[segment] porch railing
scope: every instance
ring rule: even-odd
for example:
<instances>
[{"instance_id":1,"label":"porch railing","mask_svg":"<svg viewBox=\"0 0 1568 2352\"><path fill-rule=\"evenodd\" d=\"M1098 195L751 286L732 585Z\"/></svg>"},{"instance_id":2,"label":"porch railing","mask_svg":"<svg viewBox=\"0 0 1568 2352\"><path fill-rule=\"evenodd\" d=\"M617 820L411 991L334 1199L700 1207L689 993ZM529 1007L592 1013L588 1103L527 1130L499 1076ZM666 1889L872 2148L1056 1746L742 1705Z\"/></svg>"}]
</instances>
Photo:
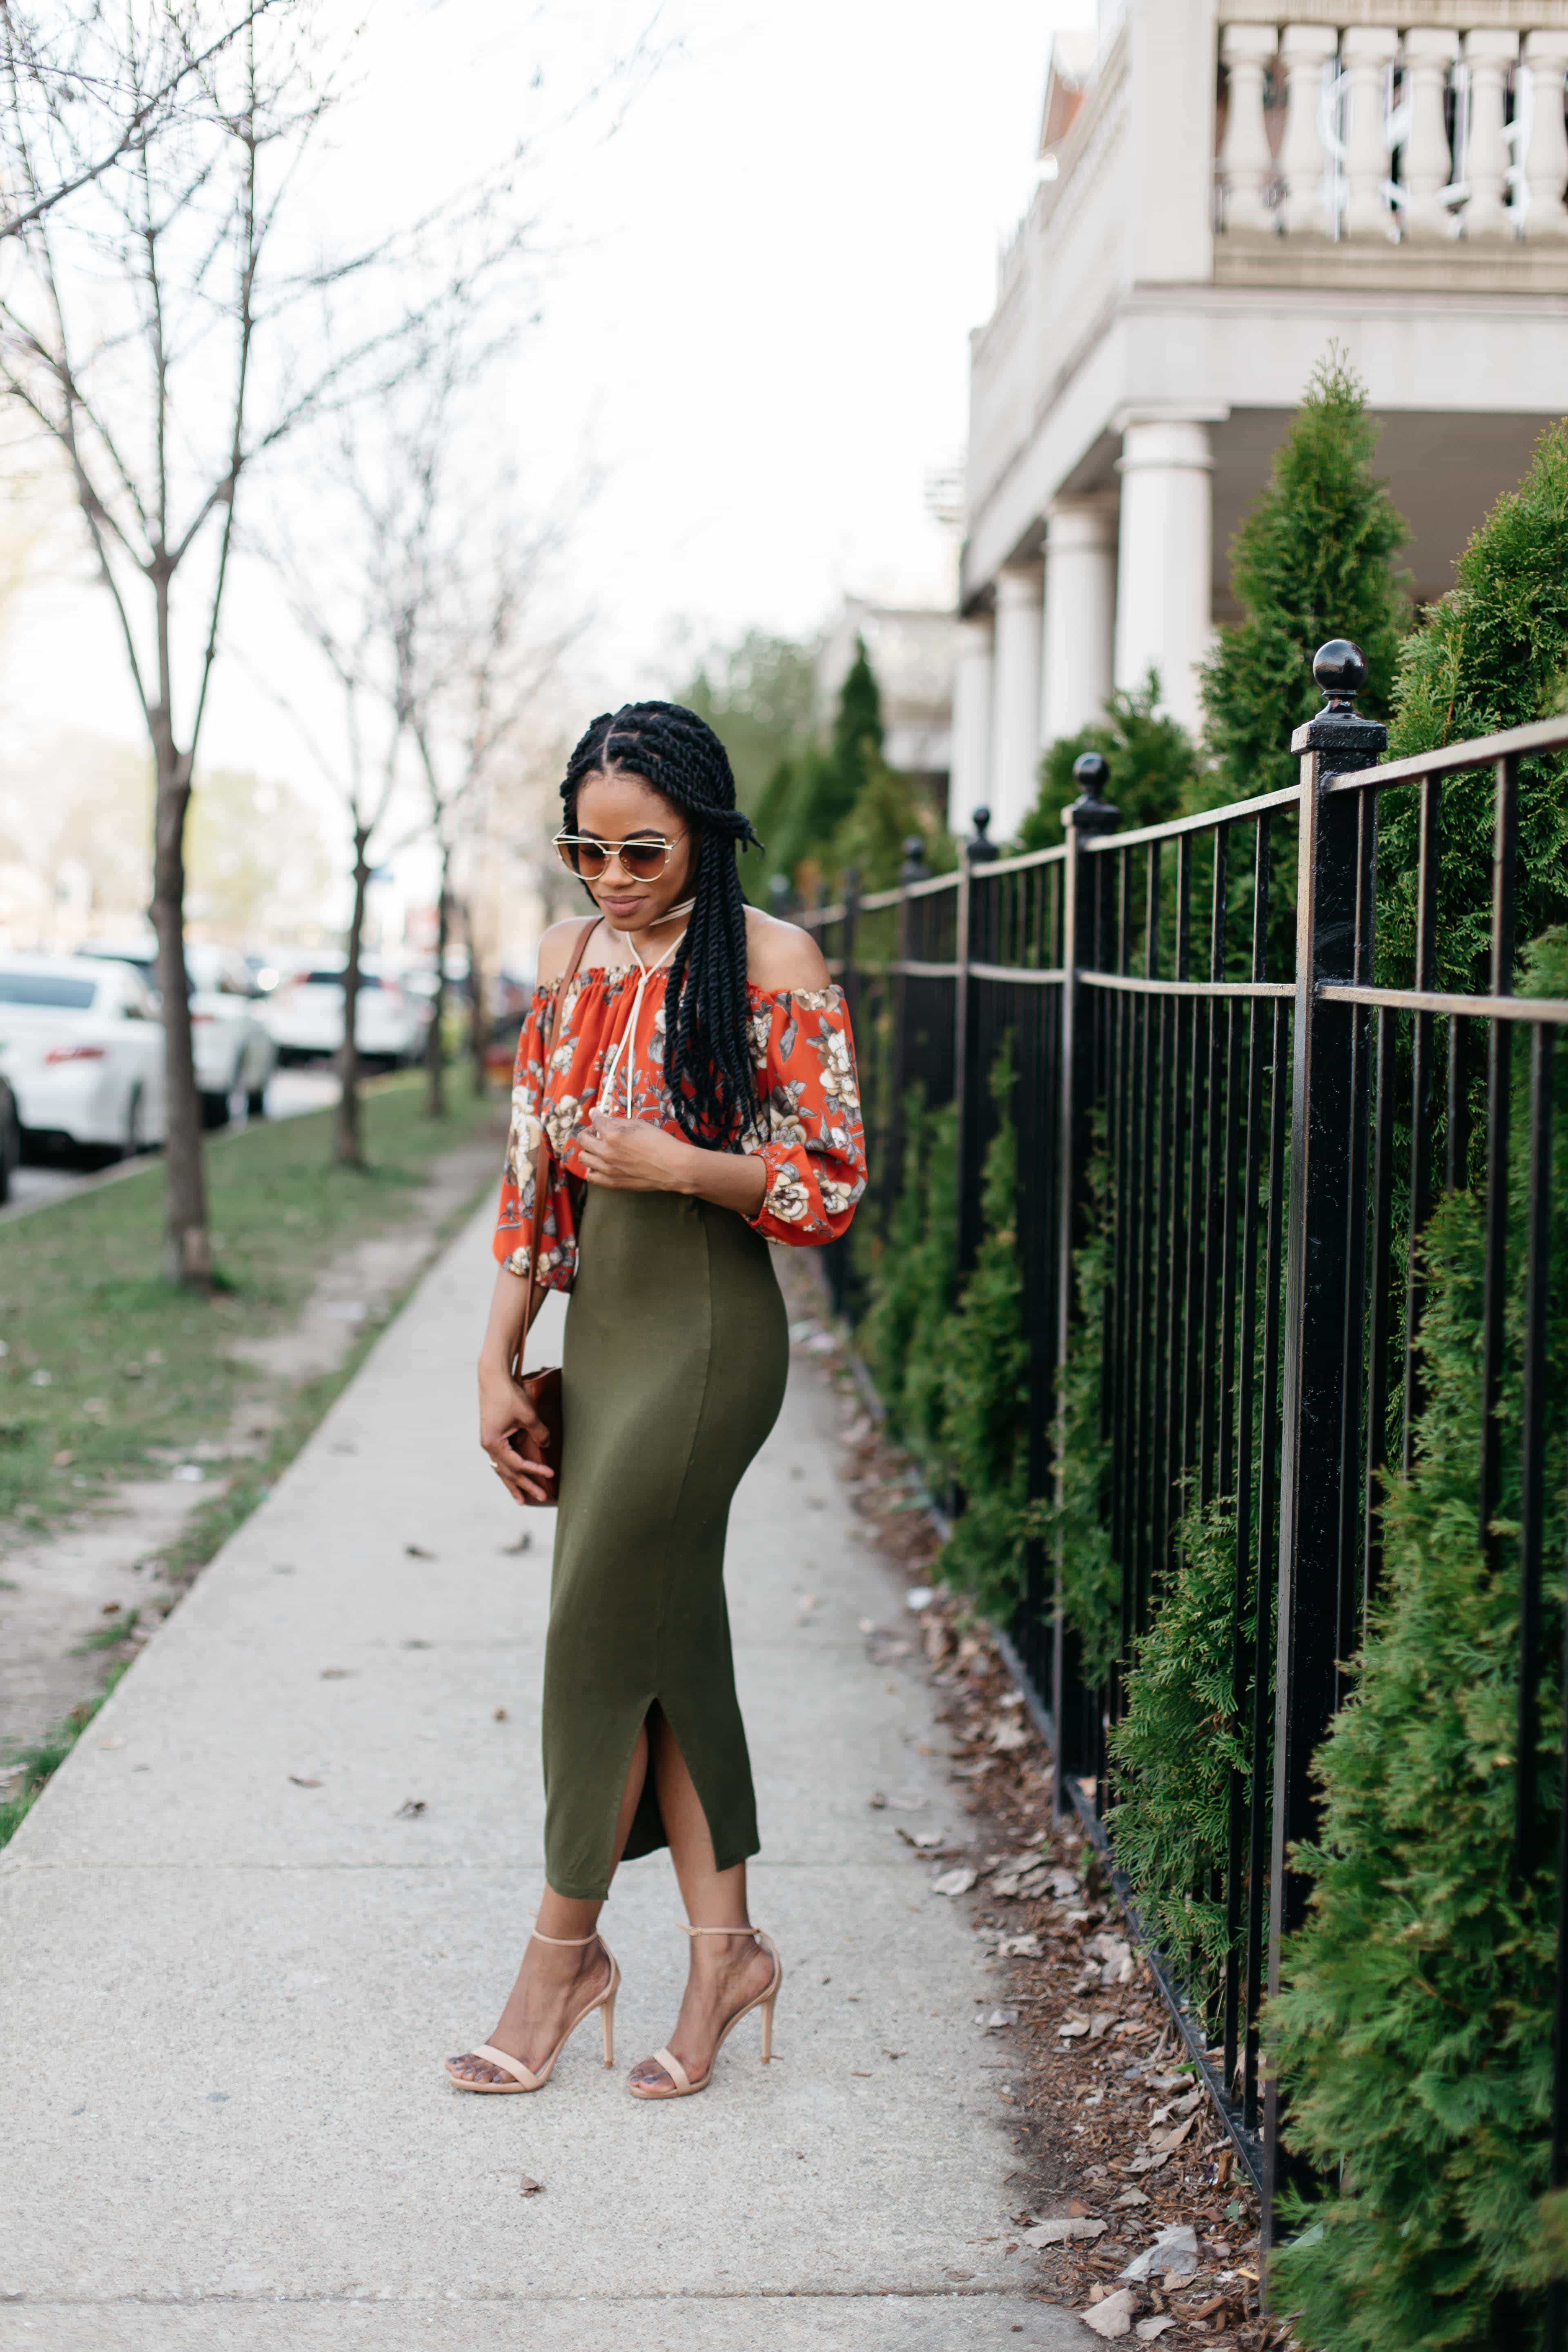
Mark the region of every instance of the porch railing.
<instances>
[{"instance_id":1,"label":"porch railing","mask_svg":"<svg viewBox=\"0 0 1568 2352\"><path fill-rule=\"evenodd\" d=\"M1123 1712L1125 1675L1173 1569L1177 1525L1190 1504L1234 1498L1233 1676L1253 1769L1233 1775L1228 1838L1217 1875L1226 1952L1213 1981L1177 1986L1155 1952L1161 1984L1270 2217L1281 2170L1279 2106L1258 2061L1258 2008L1306 1899L1289 1852L1315 1828L1312 1759L1338 1707L1380 1566L1384 1483L1407 1468L1421 1404L1421 1232L1441 1192L1475 1183L1487 1231L1481 1538L1520 1591L1519 1839L1531 1837L1541 1728L1546 1266L1558 1204L1551 1199L1551 1070L1568 1002L1514 994L1520 762L1568 748L1568 718L1380 765L1386 733L1353 709L1365 668L1355 647L1336 641L1313 664L1326 705L1296 736L1300 784L1162 825L1121 832L1103 761L1084 760L1062 847L1006 858L978 835L952 876L908 867L900 886L804 915L849 994L860 1057L873 1183L860 1220L885 1220L900 1182L900 1117L910 1088L958 1109L958 1265L972 1264L980 1238L981 1168L997 1115L987 1079L998 1049L1011 1039L1018 1150L1017 1238L1030 1351L1027 1433L1031 1494L1052 1495L1061 1371L1076 1336L1075 1253L1094 1225L1108 1272L1100 1351L1108 1525L1121 1591L1118 1656L1102 1684L1086 1687L1048 1548L1034 1547L1024 1597L1005 1633L1058 1761L1057 1792L1104 1846L1108 1738ZM1444 876L1444 791L1491 797L1490 951L1464 988L1438 988L1438 927L1474 879ZM1504 1318L1513 1055L1528 1058L1530 1256L1522 1318ZM1409 919L1408 970L1374 961L1395 887ZM1415 853L1398 877L1379 871L1379 827L1398 806ZM1518 1532L1494 1527L1509 1448L1521 1470ZM1554 2174L1568 2178L1568 2076L1558 2051ZM851 1243L830 1269L840 1304L857 1306ZM1512 1349L1524 1376L1521 1412L1500 1412Z\"/></svg>"}]
</instances>

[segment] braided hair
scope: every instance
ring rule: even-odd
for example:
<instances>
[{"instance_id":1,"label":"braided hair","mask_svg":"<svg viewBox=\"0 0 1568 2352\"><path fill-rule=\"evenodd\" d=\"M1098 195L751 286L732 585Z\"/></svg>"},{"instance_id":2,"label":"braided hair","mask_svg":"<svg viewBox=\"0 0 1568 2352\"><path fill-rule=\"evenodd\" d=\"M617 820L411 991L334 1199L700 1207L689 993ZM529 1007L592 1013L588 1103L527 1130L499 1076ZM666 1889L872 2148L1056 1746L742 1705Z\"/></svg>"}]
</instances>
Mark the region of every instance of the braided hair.
<instances>
[{"instance_id":1,"label":"braided hair","mask_svg":"<svg viewBox=\"0 0 1568 2352\"><path fill-rule=\"evenodd\" d=\"M568 830L576 831L578 791L595 775L621 771L642 779L691 821L695 845L691 915L671 962L667 992L666 1076L676 1119L687 1139L712 1148L736 1150L759 1123L756 1079L750 1052L745 905L736 863L737 847L759 844L749 819L737 807L733 773L723 743L704 719L682 706L650 699L595 718L573 752L561 790Z\"/></svg>"}]
</instances>

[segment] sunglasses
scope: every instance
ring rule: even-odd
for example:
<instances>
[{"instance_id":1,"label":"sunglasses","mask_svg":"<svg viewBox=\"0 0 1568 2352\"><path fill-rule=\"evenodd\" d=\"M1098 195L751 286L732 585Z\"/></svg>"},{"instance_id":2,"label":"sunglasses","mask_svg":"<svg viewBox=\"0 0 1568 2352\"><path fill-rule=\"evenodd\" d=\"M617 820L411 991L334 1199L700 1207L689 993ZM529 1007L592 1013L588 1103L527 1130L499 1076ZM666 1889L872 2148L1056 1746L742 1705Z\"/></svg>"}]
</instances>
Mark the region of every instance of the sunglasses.
<instances>
[{"instance_id":1,"label":"sunglasses","mask_svg":"<svg viewBox=\"0 0 1568 2352\"><path fill-rule=\"evenodd\" d=\"M661 837L636 838L616 844L563 832L554 836L554 845L562 861L579 879L591 883L602 878L613 859L618 859L623 869L630 877L646 882L658 877L665 869L673 848L688 836L683 833L670 841Z\"/></svg>"}]
</instances>

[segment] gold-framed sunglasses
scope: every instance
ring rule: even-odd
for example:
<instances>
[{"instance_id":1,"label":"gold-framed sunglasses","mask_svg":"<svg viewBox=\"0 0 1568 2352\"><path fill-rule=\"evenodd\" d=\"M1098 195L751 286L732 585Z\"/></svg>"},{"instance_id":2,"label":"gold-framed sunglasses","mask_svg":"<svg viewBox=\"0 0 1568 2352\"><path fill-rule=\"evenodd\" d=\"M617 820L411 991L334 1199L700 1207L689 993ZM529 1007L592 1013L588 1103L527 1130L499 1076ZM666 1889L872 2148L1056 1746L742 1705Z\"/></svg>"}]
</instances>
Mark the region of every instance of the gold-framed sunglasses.
<instances>
[{"instance_id":1,"label":"gold-framed sunglasses","mask_svg":"<svg viewBox=\"0 0 1568 2352\"><path fill-rule=\"evenodd\" d=\"M673 848L689 836L684 832L671 839L660 837L635 837L616 844L563 831L552 838L562 862L581 880L591 883L602 878L613 859L617 859L626 874L640 882L655 879L664 871Z\"/></svg>"}]
</instances>

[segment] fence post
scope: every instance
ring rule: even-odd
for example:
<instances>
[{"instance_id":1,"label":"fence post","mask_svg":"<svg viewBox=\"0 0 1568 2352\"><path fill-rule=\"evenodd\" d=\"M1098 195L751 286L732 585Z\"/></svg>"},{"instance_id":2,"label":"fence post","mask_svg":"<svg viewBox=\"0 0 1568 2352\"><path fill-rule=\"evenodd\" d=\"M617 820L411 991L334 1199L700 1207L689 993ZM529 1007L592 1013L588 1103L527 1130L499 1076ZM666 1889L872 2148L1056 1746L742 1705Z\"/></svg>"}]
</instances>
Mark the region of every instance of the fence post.
<instances>
[{"instance_id":1,"label":"fence post","mask_svg":"<svg viewBox=\"0 0 1568 2352\"><path fill-rule=\"evenodd\" d=\"M910 887L928 877L924 837L918 835L906 837L898 880L901 894L898 908L897 957L892 978L890 1011L891 1032L887 1066L891 1094L886 1122L886 1165L881 1179L880 1226L885 1235L903 1184L905 1097L909 1087L906 966L911 956L912 929Z\"/></svg>"},{"instance_id":2,"label":"fence post","mask_svg":"<svg viewBox=\"0 0 1568 2352\"><path fill-rule=\"evenodd\" d=\"M1073 1258L1085 1236L1091 1072L1088 1036L1089 994L1078 982L1094 943L1093 898L1098 878L1094 861L1082 853L1083 841L1110 835L1119 827L1121 813L1104 797L1111 769L1102 755L1086 751L1073 764L1081 796L1063 814L1067 853L1062 879L1062 964L1059 1087L1057 1139L1056 1327L1049 1351L1053 1427L1056 1423L1073 1322ZM1070 1810L1066 1780L1094 1752L1087 1710L1090 1700L1078 1670L1077 1642L1066 1622L1062 1601L1062 1567L1058 1538L1054 1567L1051 1708L1058 1743L1053 1802L1059 1816ZM1059 1505L1062 1471L1058 1441L1053 1477ZM1045 1368L1036 1363L1031 1375L1038 1379Z\"/></svg>"},{"instance_id":3,"label":"fence post","mask_svg":"<svg viewBox=\"0 0 1568 2352\"><path fill-rule=\"evenodd\" d=\"M1311 665L1326 707L1292 736L1291 748L1301 755L1290 1158L1285 1315L1268 1990L1278 1991L1282 1943L1304 1915L1306 1885L1288 1864L1289 1849L1316 1831L1316 1803L1310 1767L1336 1704L1342 1455L1345 1381L1362 1374L1344 1361L1347 1280L1361 1277L1349 1263L1352 1130L1352 1007L1321 1002L1320 984L1353 982L1360 808L1357 794L1325 795L1331 779L1373 764L1386 747L1386 729L1356 714L1353 700L1368 677L1364 657L1346 640L1321 647ZM1265 2244L1272 2242L1278 2196L1291 2172L1279 2144L1280 2107L1278 2081L1270 2072L1266 2098Z\"/></svg>"},{"instance_id":4,"label":"fence post","mask_svg":"<svg viewBox=\"0 0 1568 2352\"><path fill-rule=\"evenodd\" d=\"M988 837L990 809L981 806L973 810L973 835L963 845L960 862L956 920L953 1090L957 1114L957 1270L960 1280L971 1270L978 1246L980 1208L977 1156L971 1149L971 1139L978 1126L978 1106L972 1102L971 1049L973 1042L970 982L973 874L974 866L994 861L1000 853ZM988 1073L981 1073L979 1083L983 1087Z\"/></svg>"}]
</instances>

